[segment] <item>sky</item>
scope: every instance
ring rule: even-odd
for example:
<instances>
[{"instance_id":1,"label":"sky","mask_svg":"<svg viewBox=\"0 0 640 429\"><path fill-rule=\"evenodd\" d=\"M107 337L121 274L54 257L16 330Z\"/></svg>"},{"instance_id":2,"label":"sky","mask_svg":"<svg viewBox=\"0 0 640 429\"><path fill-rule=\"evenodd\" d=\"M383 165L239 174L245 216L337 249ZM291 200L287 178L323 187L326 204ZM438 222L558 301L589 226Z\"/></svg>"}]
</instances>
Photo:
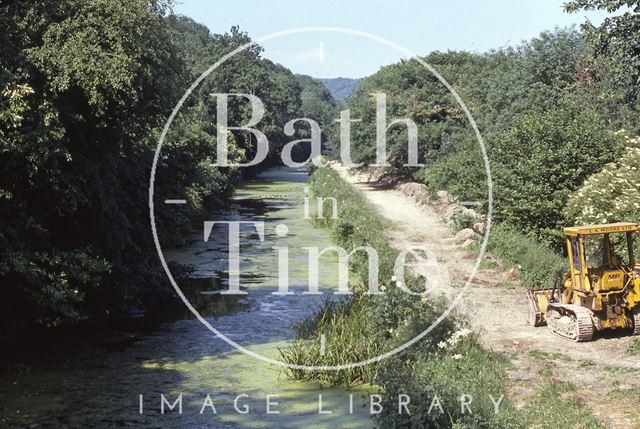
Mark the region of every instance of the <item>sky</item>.
<instances>
[{"instance_id":1,"label":"sky","mask_svg":"<svg viewBox=\"0 0 640 429\"><path fill-rule=\"evenodd\" d=\"M516 45L534 37L543 31L582 23L587 20L598 25L606 15L600 12L580 12L569 15L563 11L563 0L451 0L447 1L419 0L358 1L338 0L295 1L273 0L266 1L226 0L175 0L174 12L185 15L205 25L214 33L224 32L237 25L254 39L290 29L308 27L336 27L364 32L389 41L402 47L404 51L360 35L327 31L311 31L285 35L264 41L264 56L287 67L294 72L321 78L340 77L360 78L376 72L381 66L394 63L411 56L406 51L422 56L432 51L462 50L480 52Z\"/></svg>"}]
</instances>

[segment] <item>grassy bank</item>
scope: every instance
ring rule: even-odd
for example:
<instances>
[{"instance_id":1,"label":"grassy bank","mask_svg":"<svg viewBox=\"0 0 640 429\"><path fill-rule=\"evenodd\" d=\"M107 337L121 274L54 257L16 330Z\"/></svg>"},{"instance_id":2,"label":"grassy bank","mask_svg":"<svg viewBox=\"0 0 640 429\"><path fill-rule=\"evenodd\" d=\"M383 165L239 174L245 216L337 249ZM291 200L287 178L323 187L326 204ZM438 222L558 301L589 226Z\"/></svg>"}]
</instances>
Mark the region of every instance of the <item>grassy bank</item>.
<instances>
[{"instance_id":1,"label":"grassy bank","mask_svg":"<svg viewBox=\"0 0 640 429\"><path fill-rule=\"evenodd\" d=\"M369 295L365 293L368 265L364 252L355 254L350 260L351 284L356 293L342 302L327 301L317 315L297 325L298 341L282 351L283 358L290 363L310 365L336 365L370 358L412 339L430 325L442 311L443 302L421 299L404 292L395 285L393 269L397 253L388 244L383 232L388 226L361 194L331 169L319 169L311 176L310 187L314 197L335 197L338 203L338 219L317 219L318 226L328 228L335 243L348 250L365 245L375 248L379 254L379 269L380 287L385 295ZM371 383L377 385L382 397L382 412L375 415L376 424L381 427L463 427L502 428L523 427L520 417L506 398L502 400L497 414L491 399L497 400L506 392L505 370L508 363L478 345L473 333L467 329L461 319L451 315L421 340L404 351L379 363L342 371L291 371L287 374L293 378L318 380L332 384ZM400 394L411 395L410 413L399 414L397 401ZM342 338L322 356L319 352L321 334L329 338ZM460 397L463 393L473 397L472 413L466 412L460 407ZM422 290L420 279L407 275L406 284L412 291ZM436 397L443 409L430 407Z\"/></svg>"},{"instance_id":2,"label":"grassy bank","mask_svg":"<svg viewBox=\"0 0 640 429\"><path fill-rule=\"evenodd\" d=\"M368 274L368 260L365 252L356 252L349 258L350 284L354 294L340 301L326 301L324 306L310 319L302 321L296 328L299 340L292 347L282 350L283 358L292 363L308 365L333 365L364 360L379 355L400 325L413 314L434 314L434 303L424 302L397 289L392 279L396 253L391 249L382 233L386 227L385 223L359 192L341 179L333 170L321 169L314 173L310 181L310 187L313 197L333 197L338 201L336 218L315 219L316 226L328 228L333 242L348 251L361 246L370 246L377 251L379 259L378 272L379 286L384 295L370 295L366 293ZM313 379L335 384L374 383L380 365L373 364L341 371L314 372L292 371L288 374L295 378ZM328 338L340 338L340 343L334 344L322 357L319 351L321 334ZM454 330L453 322L448 321L441 324L434 338L441 340ZM417 291L420 286L416 279L407 277L407 286Z\"/></svg>"},{"instance_id":3,"label":"grassy bank","mask_svg":"<svg viewBox=\"0 0 640 429\"><path fill-rule=\"evenodd\" d=\"M517 268L520 274L521 286L528 288L541 288L552 287L555 279L556 271L566 267L565 259L550 248L534 238L519 231L514 228L504 224L493 225L489 238L487 249L492 255L506 262L511 267Z\"/></svg>"}]
</instances>

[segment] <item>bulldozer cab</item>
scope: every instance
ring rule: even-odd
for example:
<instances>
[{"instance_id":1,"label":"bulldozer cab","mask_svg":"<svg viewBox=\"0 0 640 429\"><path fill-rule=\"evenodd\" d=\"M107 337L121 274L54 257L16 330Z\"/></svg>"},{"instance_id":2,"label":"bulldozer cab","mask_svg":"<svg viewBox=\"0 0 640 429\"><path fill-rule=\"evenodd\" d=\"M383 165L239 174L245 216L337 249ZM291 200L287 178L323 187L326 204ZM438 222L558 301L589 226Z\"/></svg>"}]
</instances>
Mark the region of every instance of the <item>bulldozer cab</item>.
<instances>
[{"instance_id":1,"label":"bulldozer cab","mask_svg":"<svg viewBox=\"0 0 640 429\"><path fill-rule=\"evenodd\" d=\"M585 293L596 292L603 292L623 289L625 285L626 273L633 269L636 263L634 252L634 235L640 231L640 225L633 223L617 223L613 224L573 227L564 229L569 268L568 273L573 290Z\"/></svg>"},{"instance_id":2,"label":"bulldozer cab","mask_svg":"<svg viewBox=\"0 0 640 429\"><path fill-rule=\"evenodd\" d=\"M640 276L640 265L636 265L636 259L634 255L634 236L640 232L640 225L636 223L613 223L615 224L594 225L564 228L563 231L567 250L568 268L565 272L559 271L556 276L555 284L543 289L528 289L526 293L529 303L529 323L534 326L546 325L546 312L551 304L579 304L594 310L600 308L603 301L610 302L608 296L614 297L633 287L634 279ZM640 289L636 295L628 296L626 301L630 304L640 303Z\"/></svg>"}]
</instances>

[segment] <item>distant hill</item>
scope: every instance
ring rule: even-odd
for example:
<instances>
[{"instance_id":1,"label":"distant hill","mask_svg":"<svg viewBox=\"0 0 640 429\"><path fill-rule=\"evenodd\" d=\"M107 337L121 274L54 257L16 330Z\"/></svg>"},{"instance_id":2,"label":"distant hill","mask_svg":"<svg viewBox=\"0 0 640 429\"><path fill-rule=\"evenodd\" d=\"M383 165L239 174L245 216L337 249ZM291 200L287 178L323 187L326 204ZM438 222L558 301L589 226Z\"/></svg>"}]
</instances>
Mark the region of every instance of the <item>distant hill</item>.
<instances>
[{"instance_id":1,"label":"distant hill","mask_svg":"<svg viewBox=\"0 0 640 429\"><path fill-rule=\"evenodd\" d=\"M338 108L337 103L326 86L318 80L306 75L298 75L295 76L302 90L301 95L301 99L302 103L301 108L303 114L307 117L314 119L323 127L332 123L337 115Z\"/></svg>"},{"instance_id":2,"label":"distant hill","mask_svg":"<svg viewBox=\"0 0 640 429\"><path fill-rule=\"evenodd\" d=\"M339 104L343 104L347 98L351 95L359 83L361 79L356 79L337 77L339 78L335 78L317 79L325 85L333 97Z\"/></svg>"}]
</instances>

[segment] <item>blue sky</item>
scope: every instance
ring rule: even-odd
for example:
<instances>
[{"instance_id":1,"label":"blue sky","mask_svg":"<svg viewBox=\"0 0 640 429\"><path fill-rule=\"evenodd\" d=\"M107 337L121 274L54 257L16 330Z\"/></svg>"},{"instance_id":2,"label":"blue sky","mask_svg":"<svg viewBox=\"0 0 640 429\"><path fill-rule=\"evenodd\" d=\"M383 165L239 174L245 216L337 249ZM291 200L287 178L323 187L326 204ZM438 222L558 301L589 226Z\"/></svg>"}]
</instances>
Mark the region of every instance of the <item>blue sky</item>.
<instances>
[{"instance_id":1,"label":"blue sky","mask_svg":"<svg viewBox=\"0 0 640 429\"><path fill-rule=\"evenodd\" d=\"M477 52L518 44L537 35L542 31L581 23L588 19L596 25L605 17L601 12L583 12L568 14L563 11L562 0L453 0L449 1L415 0L377 1L320 0L312 1L176 0L174 12L186 15L207 26L215 33L228 31L231 26L238 25L253 38L293 28L326 26L354 29L384 38L420 55L436 50L465 50ZM264 42L264 56L287 67L293 71L317 77L362 77L374 73L380 66L393 63L406 56L402 52L369 39L349 34L324 32L312 32L285 36Z\"/></svg>"}]
</instances>

